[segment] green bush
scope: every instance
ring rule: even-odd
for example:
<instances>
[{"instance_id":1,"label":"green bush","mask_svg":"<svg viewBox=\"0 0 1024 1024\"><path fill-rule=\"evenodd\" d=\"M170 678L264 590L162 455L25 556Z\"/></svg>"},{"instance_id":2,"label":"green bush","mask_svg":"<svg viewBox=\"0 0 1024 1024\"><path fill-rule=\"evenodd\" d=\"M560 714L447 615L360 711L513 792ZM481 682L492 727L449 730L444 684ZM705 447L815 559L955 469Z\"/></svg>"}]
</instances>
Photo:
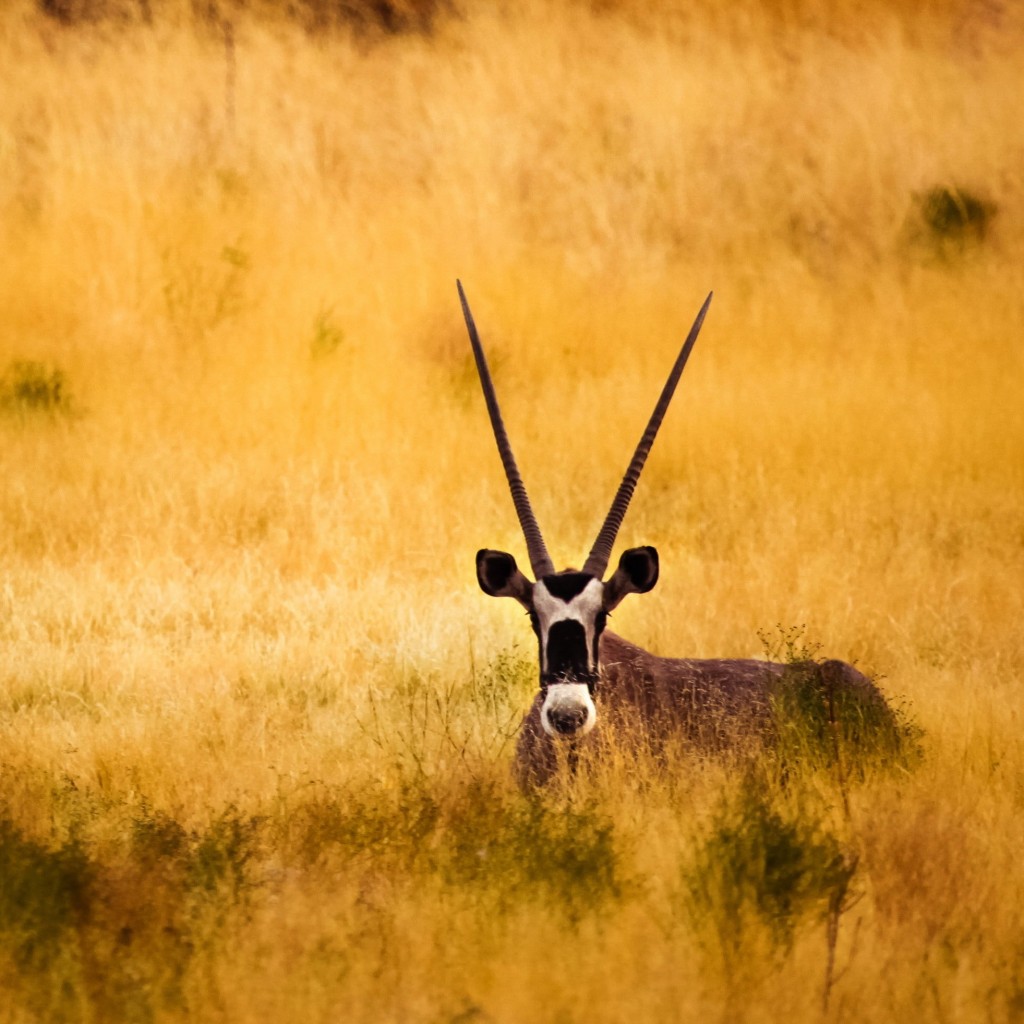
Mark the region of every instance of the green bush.
<instances>
[{"instance_id":1,"label":"green bush","mask_svg":"<svg viewBox=\"0 0 1024 1024\"><path fill-rule=\"evenodd\" d=\"M553 798L525 798L501 782L458 775L447 779L412 778L393 792L343 791L324 793L291 812L288 825L301 856L308 862L331 857L398 875L410 873L479 901L504 907L531 898L541 899L574 918L623 893L624 885L612 822L591 804L576 805Z\"/></svg>"},{"instance_id":2,"label":"green bush","mask_svg":"<svg viewBox=\"0 0 1024 1024\"><path fill-rule=\"evenodd\" d=\"M776 740L775 754L788 772L796 768L838 770L860 778L871 767L907 763L916 751L917 731L900 711L895 711L879 695L845 684L837 667L839 662L813 662L792 663L773 685L770 700Z\"/></svg>"},{"instance_id":3,"label":"green bush","mask_svg":"<svg viewBox=\"0 0 1024 1024\"><path fill-rule=\"evenodd\" d=\"M25 415L46 414L52 415L69 414L73 409L65 373L58 368L42 362L22 360L16 360L11 362L0 377L0 412Z\"/></svg>"},{"instance_id":4,"label":"green bush","mask_svg":"<svg viewBox=\"0 0 1024 1024\"><path fill-rule=\"evenodd\" d=\"M774 805L766 789L751 778L745 781L736 796L724 800L712 818L708 834L698 848L686 875L686 888L696 917L711 924L725 951L738 949L748 926L757 922L764 926L775 945L788 948L801 922L820 922L843 907L856 872L857 858L826 826L820 816L802 805L794 811Z\"/></svg>"},{"instance_id":5,"label":"green bush","mask_svg":"<svg viewBox=\"0 0 1024 1024\"><path fill-rule=\"evenodd\" d=\"M854 686L841 662L816 658L822 646L806 639L804 626L779 627L776 638L762 631L758 634L769 660L781 661L787 668L772 684L769 697L775 742L774 751L776 763L786 775L797 769L837 772L842 786L850 776L861 777L872 767L911 765L920 754L920 731L905 709L885 699L867 682Z\"/></svg>"},{"instance_id":6,"label":"green bush","mask_svg":"<svg viewBox=\"0 0 1024 1024\"><path fill-rule=\"evenodd\" d=\"M911 241L934 258L949 260L961 257L968 251L984 243L990 234L997 206L965 188L941 185L933 187L915 195L908 228Z\"/></svg>"},{"instance_id":7,"label":"green bush","mask_svg":"<svg viewBox=\"0 0 1024 1024\"><path fill-rule=\"evenodd\" d=\"M78 927L87 916L94 879L92 866L81 844L75 839L50 847L25 837L9 820L0 820L0 939L12 951L15 963L24 970L45 970L59 953L61 944L68 932Z\"/></svg>"}]
</instances>

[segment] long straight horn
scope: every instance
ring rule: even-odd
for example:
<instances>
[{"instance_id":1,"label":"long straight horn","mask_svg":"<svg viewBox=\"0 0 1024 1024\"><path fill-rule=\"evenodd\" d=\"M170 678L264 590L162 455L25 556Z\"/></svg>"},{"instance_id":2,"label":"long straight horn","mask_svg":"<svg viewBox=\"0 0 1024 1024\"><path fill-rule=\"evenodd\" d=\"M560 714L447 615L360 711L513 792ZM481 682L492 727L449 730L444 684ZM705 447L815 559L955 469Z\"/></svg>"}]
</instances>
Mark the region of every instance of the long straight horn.
<instances>
[{"instance_id":1,"label":"long straight horn","mask_svg":"<svg viewBox=\"0 0 1024 1024\"><path fill-rule=\"evenodd\" d=\"M472 315L460 281L457 281L457 287L486 403L499 453L505 472L517 515L524 535L532 568L536 578L552 574L555 570L547 550L527 495L526 489L517 467L501 414L491 376Z\"/></svg>"},{"instance_id":2,"label":"long straight horn","mask_svg":"<svg viewBox=\"0 0 1024 1024\"><path fill-rule=\"evenodd\" d=\"M641 472L673 395L690 353L699 333L713 294L709 293L694 322L679 354L615 497L610 510L584 566L582 571L601 579L608 565L617 534L627 510Z\"/></svg>"}]
</instances>

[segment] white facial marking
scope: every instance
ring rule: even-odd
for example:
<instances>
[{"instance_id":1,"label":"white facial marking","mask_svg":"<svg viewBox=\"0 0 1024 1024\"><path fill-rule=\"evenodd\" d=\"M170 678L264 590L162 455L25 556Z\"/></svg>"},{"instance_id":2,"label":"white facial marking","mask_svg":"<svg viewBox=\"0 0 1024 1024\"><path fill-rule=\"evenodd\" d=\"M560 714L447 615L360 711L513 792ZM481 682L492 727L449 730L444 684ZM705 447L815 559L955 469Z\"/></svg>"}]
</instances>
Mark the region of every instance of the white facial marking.
<instances>
[{"instance_id":1,"label":"white facial marking","mask_svg":"<svg viewBox=\"0 0 1024 1024\"><path fill-rule=\"evenodd\" d=\"M541 723L544 730L549 736L566 739L582 737L595 727L597 712L587 684L557 683L548 685L546 697L541 709ZM557 729L551 718L557 721L561 719L565 724L561 730Z\"/></svg>"},{"instance_id":2,"label":"white facial marking","mask_svg":"<svg viewBox=\"0 0 1024 1024\"><path fill-rule=\"evenodd\" d=\"M604 585L598 579L591 579L579 594L567 601L553 596L548 590L543 580L538 580L533 589L533 607L538 619L541 641L541 674L549 672L547 657L547 639L550 628L554 623L565 620L579 622L585 630L588 672L596 671L593 654L595 620L603 608Z\"/></svg>"}]
</instances>

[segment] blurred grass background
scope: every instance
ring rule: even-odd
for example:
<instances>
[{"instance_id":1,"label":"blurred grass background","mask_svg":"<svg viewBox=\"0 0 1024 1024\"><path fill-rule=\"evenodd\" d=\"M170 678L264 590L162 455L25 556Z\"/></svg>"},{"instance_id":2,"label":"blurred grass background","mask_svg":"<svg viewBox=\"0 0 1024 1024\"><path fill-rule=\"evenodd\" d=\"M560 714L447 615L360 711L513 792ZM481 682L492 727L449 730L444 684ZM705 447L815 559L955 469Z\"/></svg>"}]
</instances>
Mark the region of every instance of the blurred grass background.
<instances>
[{"instance_id":1,"label":"blurred grass background","mask_svg":"<svg viewBox=\"0 0 1024 1024\"><path fill-rule=\"evenodd\" d=\"M1016 5L994 2L676 3L187 3L182 0L11 0L0 13L0 566L0 772L0 984L10 995L0 1020L423 1020L820 1019L1018 1020L1024 1009L1019 711L1024 563L1024 241L1019 101L1024 22ZM761 654L760 632L801 626L824 651L870 670L924 729L925 761L910 774L871 776L852 790L849 817L827 772L785 785L766 763L756 801L743 772L685 755L671 774L622 762L570 792L526 803L507 780L512 735L534 687L533 640L513 609L479 594L471 567L478 546L523 550L483 410L453 287L461 276L489 353L518 458L556 563L575 564L588 549L684 333L708 289L716 292L708 321L619 539L658 545L664 571L657 591L617 611L615 629L664 655Z\"/></svg>"}]
</instances>

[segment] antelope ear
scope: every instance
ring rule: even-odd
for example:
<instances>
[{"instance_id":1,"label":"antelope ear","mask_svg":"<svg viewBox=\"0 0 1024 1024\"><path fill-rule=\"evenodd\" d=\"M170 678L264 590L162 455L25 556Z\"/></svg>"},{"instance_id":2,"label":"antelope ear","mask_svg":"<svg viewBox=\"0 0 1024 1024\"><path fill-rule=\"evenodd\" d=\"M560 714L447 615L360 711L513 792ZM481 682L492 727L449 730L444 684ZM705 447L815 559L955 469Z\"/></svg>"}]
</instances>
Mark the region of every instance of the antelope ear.
<instances>
[{"instance_id":1,"label":"antelope ear","mask_svg":"<svg viewBox=\"0 0 1024 1024\"><path fill-rule=\"evenodd\" d=\"M481 588L487 595L499 597L513 597L528 609L531 605L533 584L519 570L512 555L507 553L488 549L481 549L476 556L477 577Z\"/></svg>"},{"instance_id":2,"label":"antelope ear","mask_svg":"<svg viewBox=\"0 0 1024 1024\"><path fill-rule=\"evenodd\" d=\"M627 549L621 556L618 568L605 585L604 596L604 610L609 611L616 607L628 593L647 593L655 586L659 575L659 561L656 549L650 546Z\"/></svg>"}]
</instances>

